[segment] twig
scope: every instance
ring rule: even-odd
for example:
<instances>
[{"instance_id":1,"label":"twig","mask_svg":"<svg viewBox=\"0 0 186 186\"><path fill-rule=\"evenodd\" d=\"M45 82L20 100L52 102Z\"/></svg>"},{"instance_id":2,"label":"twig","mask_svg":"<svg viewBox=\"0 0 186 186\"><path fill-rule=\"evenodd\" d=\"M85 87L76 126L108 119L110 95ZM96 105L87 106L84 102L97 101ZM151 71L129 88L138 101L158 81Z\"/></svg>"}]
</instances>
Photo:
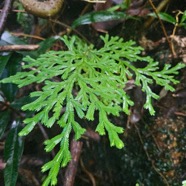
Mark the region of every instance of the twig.
<instances>
[{"instance_id":1,"label":"twig","mask_svg":"<svg viewBox=\"0 0 186 186\"><path fill-rule=\"evenodd\" d=\"M98 142L100 141L100 135L96 132L89 128L88 128L85 133L84 136L88 138L89 139L91 139Z\"/></svg>"},{"instance_id":2,"label":"twig","mask_svg":"<svg viewBox=\"0 0 186 186\"><path fill-rule=\"evenodd\" d=\"M43 126L39 123L38 124L39 130L40 130L42 134L46 141L47 140L49 139L49 137ZM54 148L51 152L52 157L54 158L55 156Z\"/></svg>"},{"instance_id":3,"label":"twig","mask_svg":"<svg viewBox=\"0 0 186 186\"><path fill-rule=\"evenodd\" d=\"M175 112L174 114L178 116L181 116L186 117L186 113L182 112Z\"/></svg>"},{"instance_id":4,"label":"twig","mask_svg":"<svg viewBox=\"0 0 186 186\"><path fill-rule=\"evenodd\" d=\"M172 0L163 0L163 2L162 0L158 6L157 5L156 11L159 12L168 4L166 3L168 3ZM156 17L151 17L145 22L144 27L145 29L149 28L149 27L155 18Z\"/></svg>"},{"instance_id":5,"label":"twig","mask_svg":"<svg viewBox=\"0 0 186 186\"><path fill-rule=\"evenodd\" d=\"M51 19L53 20L49 20L52 22L62 26L63 27L67 28L66 29L67 34L70 34L72 31L76 33L77 34L88 43L89 43L91 42L87 40L83 35L84 34L82 34L78 31L75 29L74 29L68 25L59 21L55 20ZM59 34L62 35L62 34L63 33Z\"/></svg>"},{"instance_id":6,"label":"twig","mask_svg":"<svg viewBox=\"0 0 186 186\"><path fill-rule=\"evenodd\" d=\"M45 38L35 35L28 34L22 33L16 33L12 32L10 33L14 36L20 37L31 38L40 40L44 41L45 39Z\"/></svg>"},{"instance_id":7,"label":"twig","mask_svg":"<svg viewBox=\"0 0 186 186\"><path fill-rule=\"evenodd\" d=\"M0 52L9 51L26 51L35 50L39 48L39 45L3 45L5 46L0 46Z\"/></svg>"},{"instance_id":8,"label":"twig","mask_svg":"<svg viewBox=\"0 0 186 186\"><path fill-rule=\"evenodd\" d=\"M87 175L90 179L92 183L92 186L96 186L96 182L94 176L86 169L82 160L81 158L80 161L80 162L82 169Z\"/></svg>"},{"instance_id":9,"label":"twig","mask_svg":"<svg viewBox=\"0 0 186 186\"><path fill-rule=\"evenodd\" d=\"M176 30L179 25L179 15L183 14L184 13L179 10L177 14L176 15L176 21L172 34L172 36L174 36L176 32Z\"/></svg>"},{"instance_id":10,"label":"twig","mask_svg":"<svg viewBox=\"0 0 186 186\"><path fill-rule=\"evenodd\" d=\"M12 12L21 13L25 13L27 11L23 10L11 10ZM1 12L4 10L0 9L0 13Z\"/></svg>"},{"instance_id":11,"label":"twig","mask_svg":"<svg viewBox=\"0 0 186 186\"><path fill-rule=\"evenodd\" d=\"M159 15L158 16L158 11L154 5L152 1L153 0L148 0L154 11L154 12L156 15L159 21L163 32L167 41L171 52L174 58L175 56L176 58L176 53L175 53L173 45L167 34L166 30L162 21ZM165 0L165 2L170 2L167 0Z\"/></svg>"},{"instance_id":12,"label":"twig","mask_svg":"<svg viewBox=\"0 0 186 186\"><path fill-rule=\"evenodd\" d=\"M77 168L79 160L79 159L81 152L83 144L83 143L79 141L75 141L74 138L71 143L71 151L72 159L69 164L66 170L65 174L65 178L63 186L72 186L74 185L75 175L76 177Z\"/></svg>"},{"instance_id":13,"label":"twig","mask_svg":"<svg viewBox=\"0 0 186 186\"><path fill-rule=\"evenodd\" d=\"M6 20L7 20L7 17L11 7L13 0L5 0L3 9L2 10L0 14L0 37L3 32Z\"/></svg>"}]
</instances>

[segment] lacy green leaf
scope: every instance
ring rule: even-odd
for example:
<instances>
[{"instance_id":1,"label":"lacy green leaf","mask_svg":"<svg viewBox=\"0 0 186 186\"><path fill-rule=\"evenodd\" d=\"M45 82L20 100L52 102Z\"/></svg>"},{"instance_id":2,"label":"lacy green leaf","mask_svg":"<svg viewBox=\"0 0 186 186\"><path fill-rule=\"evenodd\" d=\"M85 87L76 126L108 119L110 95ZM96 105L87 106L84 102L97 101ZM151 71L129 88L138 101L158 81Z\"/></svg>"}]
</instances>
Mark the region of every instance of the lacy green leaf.
<instances>
[{"instance_id":1,"label":"lacy green leaf","mask_svg":"<svg viewBox=\"0 0 186 186\"><path fill-rule=\"evenodd\" d=\"M151 85L156 84L165 87L165 90L174 91L173 85L179 82L174 77L185 65L180 63L173 67L169 65L165 65L163 69L159 70L159 63L148 56L146 57L140 54L144 50L133 41L129 41L125 42L122 38L105 36L101 36L104 45L99 49L88 44L76 36L69 37L65 36L61 38L62 42L66 45L67 50L61 51L50 51L41 55L36 60L28 56L24 58L25 64L20 72L1 81L3 83L14 83L21 87L29 85L33 83L41 85L41 89L30 93L30 97L33 98L33 101L23 106L21 110L35 112L31 117L24 120L26 125L19 135L27 135L39 123L49 128L56 124L61 127L61 133L46 141L45 151L49 152L58 145L60 148L54 159L44 165L41 171L50 171L43 185L57 184L57 175L60 168L66 166L71 159L71 155L69 149L69 135L74 132L76 140L81 138L86 130L83 121L88 120L95 122L97 132L101 135L108 135L110 141L110 145L119 148L123 148L124 144L119 135L124 132L123 128L114 124L110 118L114 116L118 116L123 112L130 115L130 107L134 104L130 97L125 90L127 83L132 80L134 81L134 86L139 86L146 95L146 101L143 108L148 109L151 115L156 114L152 104L152 99L159 99L158 95L151 90ZM139 68L134 65L138 63L147 64Z\"/></svg>"}]
</instances>

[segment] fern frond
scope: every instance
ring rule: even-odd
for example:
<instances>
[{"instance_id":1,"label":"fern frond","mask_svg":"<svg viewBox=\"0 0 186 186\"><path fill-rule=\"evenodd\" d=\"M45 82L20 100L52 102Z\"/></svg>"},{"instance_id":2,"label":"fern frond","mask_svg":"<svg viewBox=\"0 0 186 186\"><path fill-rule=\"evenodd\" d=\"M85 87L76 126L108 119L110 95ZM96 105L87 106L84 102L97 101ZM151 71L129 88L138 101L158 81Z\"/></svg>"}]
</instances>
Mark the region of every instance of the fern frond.
<instances>
[{"instance_id":1,"label":"fern frond","mask_svg":"<svg viewBox=\"0 0 186 186\"><path fill-rule=\"evenodd\" d=\"M117 116L122 112L129 114L130 106L132 106L133 102L124 90L125 86L130 79L134 79L135 85L140 87L146 94L146 102L143 106L153 115L155 112L152 103L152 99L158 99L159 96L151 90L150 85L154 83L163 86L168 90L173 91L174 89L172 85L179 82L175 80L173 75L177 74L179 69L183 68L185 65L180 63L174 67L167 65L160 71L157 63L151 57L145 57L140 55L143 49L136 45L134 41L124 42L122 38L116 37L110 37L107 35L101 38L104 44L102 48L96 49L93 45L89 45L76 36L69 37L65 36L61 39L67 47L67 51L50 51L42 55L37 59L33 59L28 56L23 60L27 63L23 67L23 71L19 72L15 75L1 81L4 83L14 83L21 87L34 83L42 83L43 87L40 91L31 92L30 96L34 98L34 101L22 107L23 111L35 111L35 115L23 121L26 125L19 135L26 135L31 132L38 122L50 128L57 123L62 128L62 133L45 142L47 152L52 150L56 145L60 145L60 150L52 160L43 166L42 171L50 171L43 185L46 186L50 184L55 185L57 182L57 177L60 167L66 166L71 157L69 149L69 136L73 129L75 136L78 140L85 131L81 124L76 120L76 116L81 119L85 119L95 121L95 112L99 113L99 121L96 130L100 135L108 134L111 146L115 146L121 149L124 145L122 141L119 137L119 134L123 133L123 128L117 126L109 120L109 115ZM146 63L146 67L138 68L133 65L138 62Z\"/></svg>"}]
</instances>

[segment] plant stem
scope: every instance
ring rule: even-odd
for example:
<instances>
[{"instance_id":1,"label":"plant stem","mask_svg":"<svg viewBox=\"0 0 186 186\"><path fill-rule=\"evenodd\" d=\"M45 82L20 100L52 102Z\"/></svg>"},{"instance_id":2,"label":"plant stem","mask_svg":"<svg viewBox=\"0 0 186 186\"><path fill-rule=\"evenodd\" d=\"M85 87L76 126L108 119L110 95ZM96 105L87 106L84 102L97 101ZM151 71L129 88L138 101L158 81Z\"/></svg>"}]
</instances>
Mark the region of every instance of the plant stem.
<instances>
[{"instance_id":1,"label":"plant stem","mask_svg":"<svg viewBox=\"0 0 186 186\"><path fill-rule=\"evenodd\" d=\"M82 142L78 141L77 141L73 139L71 143L71 151L72 159L69 164L66 170L65 174L65 178L63 186L72 186L74 185L75 175L76 177L77 168L79 160L79 159L81 152L83 144Z\"/></svg>"},{"instance_id":2,"label":"plant stem","mask_svg":"<svg viewBox=\"0 0 186 186\"><path fill-rule=\"evenodd\" d=\"M0 14L0 37L2 33L3 33L6 20L7 20L7 17L11 7L13 0L5 0L3 9L2 10Z\"/></svg>"},{"instance_id":3,"label":"plant stem","mask_svg":"<svg viewBox=\"0 0 186 186\"><path fill-rule=\"evenodd\" d=\"M173 57L176 57L176 54L174 50L173 45L167 34L166 30L161 19L158 14L158 12L162 9L160 8L164 6L171 0L164 0L163 3L162 5L161 3L161 7L160 5L158 9L157 10L152 1L153 0L148 0L150 4L154 11L154 12L156 15L159 21L163 32L168 43L171 53L172 53Z\"/></svg>"}]
</instances>

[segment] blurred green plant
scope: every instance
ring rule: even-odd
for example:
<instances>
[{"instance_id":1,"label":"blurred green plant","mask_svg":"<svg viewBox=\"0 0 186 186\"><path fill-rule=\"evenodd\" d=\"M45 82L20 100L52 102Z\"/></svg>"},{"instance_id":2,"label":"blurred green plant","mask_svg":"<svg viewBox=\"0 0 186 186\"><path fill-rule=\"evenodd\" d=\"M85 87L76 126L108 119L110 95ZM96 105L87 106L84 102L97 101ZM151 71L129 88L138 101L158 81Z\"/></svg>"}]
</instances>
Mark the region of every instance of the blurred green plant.
<instances>
[{"instance_id":1,"label":"blurred green plant","mask_svg":"<svg viewBox=\"0 0 186 186\"><path fill-rule=\"evenodd\" d=\"M104 11L99 11L88 13L80 17L73 22L72 27L74 28L81 25L89 24L99 22L111 21L116 20L128 19L132 17L127 15L123 12L119 12L106 10Z\"/></svg>"},{"instance_id":2,"label":"blurred green plant","mask_svg":"<svg viewBox=\"0 0 186 186\"><path fill-rule=\"evenodd\" d=\"M179 11L178 12L175 17L174 17L167 13L163 12L158 13L159 18L164 21L172 24L176 26L177 27L184 27L182 28L186 29L186 11L183 12ZM150 13L149 15L153 17L156 17L157 18L156 14L154 13Z\"/></svg>"},{"instance_id":3,"label":"blurred green plant","mask_svg":"<svg viewBox=\"0 0 186 186\"><path fill-rule=\"evenodd\" d=\"M106 10L98 11L94 11L81 16L73 22L72 27L72 28L76 28L77 26L89 24L100 22L104 22L111 21L133 19L138 19L133 16L127 15L125 12L125 10L129 7L130 3L130 1L123 1L122 3L111 7Z\"/></svg>"},{"instance_id":4,"label":"blurred green plant","mask_svg":"<svg viewBox=\"0 0 186 186\"><path fill-rule=\"evenodd\" d=\"M185 180L183 181L182 182L182 186L186 186L186 180Z\"/></svg>"},{"instance_id":5,"label":"blurred green plant","mask_svg":"<svg viewBox=\"0 0 186 186\"><path fill-rule=\"evenodd\" d=\"M57 185L57 176L60 168L66 166L71 159L71 155L69 149L69 136L74 131L76 140L80 139L82 135L86 130L76 118L85 119L95 122L95 112L98 113L98 122L96 130L100 135L108 134L111 146L115 146L120 149L124 147L123 141L119 138L119 134L123 133L123 128L117 126L109 120L109 116L119 116L120 112L129 113L129 107L133 105L133 102L127 94L125 90L128 80L134 79L134 84L141 87L142 91L146 93L146 101L143 108L148 109L151 115L154 115L155 111L152 105L152 99L157 99L160 97L150 89L150 85L154 83L163 87L167 90L174 91L172 84L179 83L173 76L179 73L177 71L186 65L180 63L173 67L167 63L161 71L158 66L158 62L155 62L152 58L141 56L142 48L137 46L134 41L124 42L122 38L116 37L109 37L107 34L105 37L101 36L103 43L103 47L97 50L93 45L89 45L76 36L69 37L65 36L61 38L68 50L64 51L50 51L41 55L36 59L29 56L24 58L25 64L23 67L23 71L2 80L1 83L10 83L17 84L20 88L33 83L43 84L42 90L31 92L30 95L35 100L22 107L22 110L36 112L31 117L24 120L25 126L23 130L19 133L22 136L28 135L39 122L50 129L56 123L62 128L62 132L58 135L49 140L45 141L45 148L46 152L51 151L56 145L60 144L60 149L53 159L42 167L42 172L49 171L48 176L42 185ZM133 64L141 62L147 63L144 68L138 68Z\"/></svg>"}]
</instances>

